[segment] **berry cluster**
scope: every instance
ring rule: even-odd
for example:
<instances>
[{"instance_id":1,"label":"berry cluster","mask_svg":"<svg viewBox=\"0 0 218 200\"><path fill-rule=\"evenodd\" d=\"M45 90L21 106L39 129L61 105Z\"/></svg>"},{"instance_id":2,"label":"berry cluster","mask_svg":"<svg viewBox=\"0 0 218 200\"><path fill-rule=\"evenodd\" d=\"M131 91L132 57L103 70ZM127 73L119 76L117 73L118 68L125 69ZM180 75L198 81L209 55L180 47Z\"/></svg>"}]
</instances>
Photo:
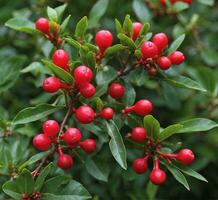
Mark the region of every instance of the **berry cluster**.
<instances>
[{"instance_id":1,"label":"berry cluster","mask_svg":"<svg viewBox=\"0 0 218 200\"><path fill-rule=\"evenodd\" d=\"M142 174L146 172L148 168L148 160L153 158L154 166L150 174L150 180L153 184L157 185L161 185L162 184L166 181L167 177L165 172L159 167L160 161L160 160L165 161L170 164L171 160L170 159L176 160L180 162L182 164L187 165L191 164L194 160L195 157L193 153L190 149L184 149L180 150L177 154L162 153L161 151L162 145L159 143L155 143L153 138L151 137L147 137L147 132L144 128L140 127L136 127L130 132L132 133L128 133L126 137L129 138L135 142L144 144L143 149L143 157L138 158L133 161L132 166L133 170L138 174Z\"/></svg>"},{"instance_id":2,"label":"berry cluster","mask_svg":"<svg viewBox=\"0 0 218 200\"><path fill-rule=\"evenodd\" d=\"M42 130L43 128L43 133L36 135L33 139L33 144L35 148L39 150L44 151L48 150L53 143L54 147L54 151L58 151L58 158L57 165L61 168L65 170L66 169L70 169L73 164L73 158L68 154L63 153L63 149L65 149L72 153L73 156L75 153L75 148L79 147L85 151L87 153L93 153L96 148L96 141L93 139L86 139L82 141L81 142L82 136L82 135L80 131L76 128L68 128L62 135L58 135L60 128L58 122L54 120L48 120L43 123Z\"/></svg>"},{"instance_id":3,"label":"berry cluster","mask_svg":"<svg viewBox=\"0 0 218 200\"><path fill-rule=\"evenodd\" d=\"M39 192L35 192L29 195L30 194L22 194L21 199L24 200L40 200L41 198L41 193Z\"/></svg>"}]
</instances>

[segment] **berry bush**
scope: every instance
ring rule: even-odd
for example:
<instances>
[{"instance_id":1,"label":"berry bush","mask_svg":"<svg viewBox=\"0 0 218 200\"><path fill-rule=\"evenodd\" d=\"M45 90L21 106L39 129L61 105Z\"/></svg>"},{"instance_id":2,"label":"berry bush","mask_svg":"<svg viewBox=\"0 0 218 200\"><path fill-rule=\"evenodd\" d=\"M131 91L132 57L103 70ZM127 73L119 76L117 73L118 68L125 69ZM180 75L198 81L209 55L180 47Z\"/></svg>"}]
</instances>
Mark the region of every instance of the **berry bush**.
<instances>
[{"instance_id":1,"label":"berry bush","mask_svg":"<svg viewBox=\"0 0 218 200\"><path fill-rule=\"evenodd\" d=\"M216 67L218 60L215 52L218 47L215 42L218 31L209 20L218 18L215 10L211 6L218 6L214 1L164 0L157 1L140 0L128 1L100 0L92 2L79 1L64 3L52 1L48 4L44 1L34 1L29 7L26 0L16 2L6 3L3 10L8 13L0 15L6 26L0 26L0 40L4 47L0 51L1 62L0 85L1 100L0 111L0 183L2 187L0 197L4 199L31 200L53 200L64 199L68 200L103 199L185 199L218 198L218 193L214 187L218 181L214 176L218 162L216 152L218 138L216 133L218 116L218 75Z\"/></svg>"}]
</instances>

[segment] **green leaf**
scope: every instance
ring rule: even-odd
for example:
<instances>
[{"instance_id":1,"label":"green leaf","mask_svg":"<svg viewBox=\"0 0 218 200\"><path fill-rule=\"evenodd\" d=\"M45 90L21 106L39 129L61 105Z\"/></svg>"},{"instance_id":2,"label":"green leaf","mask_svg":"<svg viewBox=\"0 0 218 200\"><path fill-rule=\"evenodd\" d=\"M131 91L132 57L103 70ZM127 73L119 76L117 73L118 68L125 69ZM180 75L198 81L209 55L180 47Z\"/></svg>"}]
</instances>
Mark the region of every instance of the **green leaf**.
<instances>
[{"instance_id":1,"label":"green leaf","mask_svg":"<svg viewBox=\"0 0 218 200\"><path fill-rule=\"evenodd\" d=\"M189 167L181 164L179 163L174 163L173 166L176 167L176 168L189 176L191 176L199 180L206 182L208 182L203 176Z\"/></svg>"},{"instance_id":2,"label":"green leaf","mask_svg":"<svg viewBox=\"0 0 218 200\"><path fill-rule=\"evenodd\" d=\"M132 36L133 29L132 24L132 22L130 18L130 15L126 15L125 18L123 25L123 30L126 35L131 36Z\"/></svg>"},{"instance_id":3,"label":"green leaf","mask_svg":"<svg viewBox=\"0 0 218 200\"><path fill-rule=\"evenodd\" d=\"M47 9L47 14L50 20L53 21L57 22L58 20L58 16L56 10L48 6Z\"/></svg>"},{"instance_id":4,"label":"green leaf","mask_svg":"<svg viewBox=\"0 0 218 200\"><path fill-rule=\"evenodd\" d=\"M131 83L130 83L126 81L125 83L124 81L125 92L123 98L122 96L122 100L126 106L130 106L134 104L136 97L136 93L134 88Z\"/></svg>"},{"instance_id":5,"label":"green leaf","mask_svg":"<svg viewBox=\"0 0 218 200\"><path fill-rule=\"evenodd\" d=\"M142 22L150 21L151 17L150 11L149 10L146 6L145 2L142 0L134 0L133 3L133 9L138 19Z\"/></svg>"},{"instance_id":6,"label":"green leaf","mask_svg":"<svg viewBox=\"0 0 218 200\"><path fill-rule=\"evenodd\" d=\"M158 121L151 115L146 115L148 116L145 116L143 121L144 125L144 127L149 135L153 137L155 139L157 139L159 135L160 129L160 125Z\"/></svg>"},{"instance_id":7,"label":"green leaf","mask_svg":"<svg viewBox=\"0 0 218 200\"><path fill-rule=\"evenodd\" d=\"M52 167L53 167L53 164L51 163L47 165L40 173L35 182L35 191L40 191L44 183L46 178L50 172Z\"/></svg>"},{"instance_id":8,"label":"green leaf","mask_svg":"<svg viewBox=\"0 0 218 200\"><path fill-rule=\"evenodd\" d=\"M106 93L108 89L108 85L106 84L102 84L104 85L98 85L96 88L95 98L96 97L100 97Z\"/></svg>"},{"instance_id":9,"label":"green leaf","mask_svg":"<svg viewBox=\"0 0 218 200\"><path fill-rule=\"evenodd\" d=\"M56 7L55 10L57 14L58 18L58 21L61 22L62 18L63 15L65 10L66 10L67 4L63 4L63 5Z\"/></svg>"},{"instance_id":10,"label":"green leaf","mask_svg":"<svg viewBox=\"0 0 218 200\"><path fill-rule=\"evenodd\" d=\"M22 110L17 114L13 120L13 125L24 124L39 120L40 119L44 118L49 115L60 110L61 109L65 107L63 106L55 106L48 104L41 104L34 107L32 107L26 108Z\"/></svg>"},{"instance_id":11,"label":"green leaf","mask_svg":"<svg viewBox=\"0 0 218 200\"><path fill-rule=\"evenodd\" d=\"M179 133L177 132L183 128L183 125L179 124L173 124L175 125L171 125L167 127L162 131L161 132L158 137L158 141L160 141L160 142L164 140L177 133Z\"/></svg>"},{"instance_id":12,"label":"green leaf","mask_svg":"<svg viewBox=\"0 0 218 200\"><path fill-rule=\"evenodd\" d=\"M72 74L70 74L63 69L57 66L48 60L44 60L44 58L42 61L45 65L46 66L59 78L63 81L67 83L72 84L74 80L72 76L70 75Z\"/></svg>"},{"instance_id":13,"label":"green leaf","mask_svg":"<svg viewBox=\"0 0 218 200\"><path fill-rule=\"evenodd\" d=\"M95 178L101 181L107 182L108 180L109 170L109 166L105 159L98 157L100 158L91 158L89 156L85 163L86 170L87 170L89 174L93 176Z\"/></svg>"},{"instance_id":14,"label":"green leaf","mask_svg":"<svg viewBox=\"0 0 218 200\"><path fill-rule=\"evenodd\" d=\"M52 74L50 70L46 68L45 68L43 64L39 62L34 62L30 64L26 67L24 68L19 72L24 73L30 73L28 72L35 73L47 74L51 75Z\"/></svg>"},{"instance_id":15,"label":"green leaf","mask_svg":"<svg viewBox=\"0 0 218 200\"><path fill-rule=\"evenodd\" d=\"M170 171L176 180L180 183L188 190L190 190L189 184L188 183L184 175L177 169L171 165L167 164L165 164L165 165L169 171Z\"/></svg>"},{"instance_id":16,"label":"green leaf","mask_svg":"<svg viewBox=\"0 0 218 200\"><path fill-rule=\"evenodd\" d=\"M112 154L115 159L122 168L126 170L127 169L126 154L126 150L125 146L123 142L123 140L118 128L114 122L115 121L109 120L111 121L106 122L106 126L108 135L112 138L111 139L109 143L109 146Z\"/></svg>"},{"instance_id":17,"label":"green leaf","mask_svg":"<svg viewBox=\"0 0 218 200\"><path fill-rule=\"evenodd\" d=\"M21 194L18 189L15 182L11 181L7 181L2 187L2 189L4 192L6 194L16 200L20 200L21 198Z\"/></svg>"},{"instance_id":18,"label":"green leaf","mask_svg":"<svg viewBox=\"0 0 218 200\"><path fill-rule=\"evenodd\" d=\"M183 88L196 90L204 92L206 92L206 90L197 82L187 77L183 76L178 76L174 77L167 77L161 80L168 82L166 83L173 85L174 85L174 86Z\"/></svg>"},{"instance_id":19,"label":"green leaf","mask_svg":"<svg viewBox=\"0 0 218 200\"><path fill-rule=\"evenodd\" d=\"M75 40L71 38L63 38L66 42L77 49L80 49L81 48L81 44Z\"/></svg>"},{"instance_id":20,"label":"green leaf","mask_svg":"<svg viewBox=\"0 0 218 200\"><path fill-rule=\"evenodd\" d=\"M75 37L80 40L82 40L87 29L88 25L88 20L86 16L85 16L81 19L79 19L81 20L77 23L75 31Z\"/></svg>"},{"instance_id":21,"label":"green leaf","mask_svg":"<svg viewBox=\"0 0 218 200\"><path fill-rule=\"evenodd\" d=\"M177 13L182 11L190 7L189 6L187 3L181 2L175 2L177 3L173 4L173 8L172 8L174 12L176 12Z\"/></svg>"},{"instance_id":22,"label":"green leaf","mask_svg":"<svg viewBox=\"0 0 218 200\"><path fill-rule=\"evenodd\" d=\"M92 28L97 27L98 23L100 19L105 13L107 9L109 2L109 0L98 0L94 5L91 10L89 16L89 28Z\"/></svg>"},{"instance_id":23,"label":"green leaf","mask_svg":"<svg viewBox=\"0 0 218 200\"><path fill-rule=\"evenodd\" d=\"M209 119L201 118L196 118L192 119L180 122L179 124L183 125L183 128L179 130L179 133L194 132L207 131L212 129L218 127L218 124L215 122Z\"/></svg>"},{"instance_id":24,"label":"green leaf","mask_svg":"<svg viewBox=\"0 0 218 200\"><path fill-rule=\"evenodd\" d=\"M6 26L15 30L28 33L33 34L39 33L40 32L36 29L35 28L35 24L27 19L16 17L17 18L12 18L8 20L5 24L5 26Z\"/></svg>"},{"instance_id":25,"label":"green leaf","mask_svg":"<svg viewBox=\"0 0 218 200\"><path fill-rule=\"evenodd\" d=\"M121 44L117 44L113 46L106 49L105 54L104 56L107 57L117 53L120 51L122 51L128 48L126 47Z\"/></svg>"},{"instance_id":26,"label":"green leaf","mask_svg":"<svg viewBox=\"0 0 218 200\"><path fill-rule=\"evenodd\" d=\"M118 19L115 19L115 26L117 34L122 33L123 33L122 25L121 24Z\"/></svg>"},{"instance_id":27,"label":"green leaf","mask_svg":"<svg viewBox=\"0 0 218 200\"><path fill-rule=\"evenodd\" d=\"M149 181L146 188L146 192L148 199L149 200L154 200L158 189L158 186L157 186L153 184Z\"/></svg>"},{"instance_id":28,"label":"green leaf","mask_svg":"<svg viewBox=\"0 0 218 200\"><path fill-rule=\"evenodd\" d=\"M67 15L69 16L65 18L60 27L61 31L62 34L66 29L69 23L69 21L71 17L71 15Z\"/></svg>"},{"instance_id":29,"label":"green leaf","mask_svg":"<svg viewBox=\"0 0 218 200\"><path fill-rule=\"evenodd\" d=\"M123 45L128 46L133 52L136 48L135 44L131 38L122 33L119 33L117 37L118 37Z\"/></svg>"},{"instance_id":30,"label":"green leaf","mask_svg":"<svg viewBox=\"0 0 218 200\"><path fill-rule=\"evenodd\" d=\"M180 35L173 43L172 43L167 51L168 55L174 51L176 51L180 46L184 40L185 38L185 34Z\"/></svg>"},{"instance_id":31,"label":"green leaf","mask_svg":"<svg viewBox=\"0 0 218 200\"><path fill-rule=\"evenodd\" d=\"M209 6L213 6L215 2L215 0L199 0L197 1L205 5Z\"/></svg>"},{"instance_id":32,"label":"green leaf","mask_svg":"<svg viewBox=\"0 0 218 200\"><path fill-rule=\"evenodd\" d=\"M96 81L97 85L100 85L107 84L114 80L117 76L117 72L114 68L109 66L105 66L102 71L99 71L96 76Z\"/></svg>"}]
</instances>

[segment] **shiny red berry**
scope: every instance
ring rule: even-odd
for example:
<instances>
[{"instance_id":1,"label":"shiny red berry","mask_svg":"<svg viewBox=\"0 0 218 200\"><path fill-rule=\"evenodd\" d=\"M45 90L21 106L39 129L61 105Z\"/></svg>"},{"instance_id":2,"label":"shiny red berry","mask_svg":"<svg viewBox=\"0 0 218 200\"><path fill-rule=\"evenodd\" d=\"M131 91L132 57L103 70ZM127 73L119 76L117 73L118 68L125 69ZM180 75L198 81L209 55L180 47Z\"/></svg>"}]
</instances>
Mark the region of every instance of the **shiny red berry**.
<instances>
[{"instance_id":1,"label":"shiny red berry","mask_svg":"<svg viewBox=\"0 0 218 200\"><path fill-rule=\"evenodd\" d=\"M74 78L77 84L79 85L83 85L83 84L91 81L93 76L93 73L91 69L85 66L78 66L74 71Z\"/></svg>"},{"instance_id":2,"label":"shiny red berry","mask_svg":"<svg viewBox=\"0 0 218 200\"><path fill-rule=\"evenodd\" d=\"M182 52L178 51L176 51L172 52L169 56L170 61L171 59L172 64L178 65L184 62L185 58L184 54Z\"/></svg>"},{"instance_id":3,"label":"shiny red berry","mask_svg":"<svg viewBox=\"0 0 218 200\"><path fill-rule=\"evenodd\" d=\"M115 99L119 99L120 98L124 95L125 91L125 89L121 84L117 83L112 83L109 87L108 92L111 97Z\"/></svg>"},{"instance_id":4,"label":"shiny red berry","mask_svg":"<svg viewBox=\"0 0 218 200\"><path fill-rule=\"evenodd\" d=\"M159 169L153 169L150 174L150 178L149 176L151 182L156 185L160 185L164 183L165 183L165 182L167 178L166 174L163 170Z\"/></svg>"},{"instance_id":5,"label":"shiny red berry","mask_svg":"<svg viewBox=\"0 0 218 200\"><path fill-rule=\"evenodd\" d=\"M145 173L148 167L147 163L147 159L145 158L139 158L135 160L134 160L132 164L132 167L135 172L139 174L141 174Z\"/></svg>"},{"instance_id":6,"label":"shiny red berry","mask_svg":"<svg viewBox=\"0 0 218 200\"><path fill-rule=\"evenodd\" d=\"M44 122L43 125L43 133L49 137L56 137L57 133L58 133L60 128L59 129L59 125L57 121L53 120L48 120Z\"/></svg>"},{"instance_id":7,"label":"shiny red berry","mask_svg":"<svg viewBox=\"0 0 218 200\"><path fill-rule=\"evenodd\" d=\"M33 146L37 149L43 151L45 151L49 149L51 144L51 141L49 137L44 134L40 134L36 135L33 139Z\"/></svg>"},{"instance_id":8,"label":"shiny red berry","mask_svg":"<svg viewBox=\"0 0 218 200\"><path fill-rule=\"evenodd\" d=\"M96 147L96 141L93 139L86 139L83 141L79 143L81 144L79 144L82 149L87 153L91 153L95 151Z\"/></svg>"},{"instance_id":9,"label":"shiny red berry","mask_svg":"<svg viewBox=\"0 0 218 200\"><path fill-rule=\"evenodd\" d=\"M104 119L109 120L113 119L114 112L112 108L108 107L105 108L101 111L100 116Z\"/></svg>"},{"instance_id":10,"label":"shiny red berry","mask_svg":"<svg viewBox=\"0 0 218 200\"><path fill-rule=\"evenodd\" d=\"M145 59L149 58L153 58L157 56L158 54L158 50L157 46L152 42L148 41L146 42L144 42L141 47L141 52L143 56Z\"/></svg>"},{"instance_id":11,"label":"shiny red berry","mask_svg":"<svg viewBox=\"0 0 218 200\"><path fill-rule=\"evenodd\" d=\"M80 106L77 110L76 108L75 116L77 120L81 123L86 124L93 122L95 115L95 114L92 108L87 105L82 105L84 106Z\"/></svg>"},{"instance_id":12,"label":"shiny red berry","mask_svg":"<svg viewBox=\"0 0 218 200\"><path fill-rule=\"evenodd\" d=\"M134 111L137 115L144 116L150 113L151 113L152 109L153 109L153 105L152 104L149 100L143 99L138 101L137 101L135 105L134 106Z\"/></svg>"},{"instance_id":13,"label":"shiny red berry","mask_svg":"<svg viewBox=\"0 0 218 200\"><path fill-rule=\"evenodd\" d=\"M164 49L165 49L168 44L168 38L166 34L164 33L158 33L154 35L152 39L152 42L157 46L159 53Z\"/></svg>"},{"instance_id":14,"label":"shiny red berry","mask_svg":"<svg viewBox=\"0 0 218 200\"><path fill-rule=\"evenodd\" d=\"M143 24L138 22L135 22L132 24L133 28L133 33L132 38L134 42L137 38L143 26Z\"/></svg>"},{"instance_id":15,"label":"shiny red berry","mask_svg":"<svg viewBox=\"0 0 218 200\"><path fill-rule=\"evenodd\" d=\"M79 143L82 137L82 135L80 131L76 128L68 128L64 134L63 137L64 141L67 145L71 146L75 145Z\"/></svg>"},{"instance_id":16,"label":"shiny red berry","mask_svg":"<svg viewBox=\"0 0 218 200\"><path fill-rule=\"evenodd\" d=\"M187 165L191 164L194 160L195 158L195 156L192 150L188 149L183 149L179 151L177 155L176 159L182 163L182 164Z\"/></svg>"},{"instance_id":17,"label":"shiny red berry","mask_svg":"<svg viewBox=\"0 0 218 200\"><path fill-rule=\"evenodd\" d=\"M132 130L131 135L131 137L134 141L139 142L143 142L145 139L147 135L147 134L146 130L142 127L136 127Z\"/></svg>"},{"instance_id":18,"label":"shiny red berry","mask_svg":"<svg viewBox=\"0 0 218 200\"><path fill-rule=\"evenodd\" d=\"M95 36L95 43L99 48L101 52L104 52L107 48L111 46L113 41L113 35L107 30L102 30L98 32L97 32Z\"/></svg>"},{"instance_id":19,"label":"shiny red berry","mask_svg":"<svg viewBox=\"0 0 218 200\"><path fill-rule=\"evenodd\" d=\"M46 78L43 82L43 85L42 86L44 91L50 93L54 93L58 91L61 87L61 82L55 77L50 77Z\"/></svg>"},{"instance_id":20,"label":"shiny red berry","mask_svg":"<svg viewBox=\"0 0 218 200\"><path fill-rule=\"evenodd\" d=\"M159 57L157 60L157 63L159 67L163 70L166 70L170 68L171 64L172 64L170 59L168 57L164 56L162 56L163 57Z\"/></svg>"},{"instance_id":21,"label":"shiny red berry","mask_svg":"<svg viewBox=\"0 0 218 200\"><path fill-rule=\"evenodd\" d=\"M83 97L88 98L90 98L94 96L96 92L96 89L93 84L87 82L87 83L82 84L82 86L80 88L80 93Z\"/></svg>"},{"instance_id":22,"label":"shiny red berry","mask_svg":"<svg viewBox=\"0 0 218 200\"><path fill-rule=\"evenodd\" d=\"M62 49L58 49L53 53L52 58L52 60L54 64L68 71L68 67L69 57L68 53Z\"/></svg>"},{"instance_id":23,"label":"shiny red berry","mask_svg":"<svg viewBox=\"0 0 218 200\"><path fill-rule=\"evenodd\" d=\"M36 29L37 29L43 33L47 34L48 32L49 34L49 23L48 19L44 18L39 18L35 23L35 25Z\"/></svg>"},{"instance_id":24,"label":"shiny red berry","mask_svg":"<svg viewBox=\"0 0 218 200\"><path fill-rule=\"evenodd\" d=\"M58 167L59 167L64 170L66 170L72 167L72 166L74 162L71 156L67 154L61 154L60 156L60 153L58 159L57 163Z\"/></svg>"}]
</instances>

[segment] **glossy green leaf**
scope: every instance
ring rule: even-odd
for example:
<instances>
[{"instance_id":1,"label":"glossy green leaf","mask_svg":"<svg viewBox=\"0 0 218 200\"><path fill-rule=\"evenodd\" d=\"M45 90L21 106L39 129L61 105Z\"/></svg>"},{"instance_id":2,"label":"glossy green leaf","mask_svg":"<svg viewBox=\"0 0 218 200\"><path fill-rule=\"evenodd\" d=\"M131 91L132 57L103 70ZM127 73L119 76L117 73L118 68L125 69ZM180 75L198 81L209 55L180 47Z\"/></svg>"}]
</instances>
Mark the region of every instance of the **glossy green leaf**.
<instances>
[{"instance_id":1,"label":"glossy green leaf","mask_svg":"<svg viewBox=\"0 0 218 200\"><path fill-rule=\"evenodd\" d=\"M185 38L185 34L180 35L173 43L172 43L167 51L168 55L174 51L176 51L180 46L184 40Z\"/></svg>"},{"instance_id":2,"label":"glossy green leaf","mask_svg":"<svg viewBox=\"0 0 218 200\"><path fill-rule=\"evenodd\" d=\"M132 22L130 18L130 15L126 15L124 21L123 26L123 30L126 35L131 36L132 36L133 31Z\"/></svg>"},{"instance_id":3,"label":"glossy green leaf","mask_svg":"<svg viewBox=\"0 0 218 200\"><path fill-rule=\"evenodd\" d=\"M118 37L123 45L128 46L131 50L135 50L136 48L135 44L131 38L122 33L119 33L117 37Z\"/></svg>"},{"instance_id":4,"label":"glossy green leaf","mask_svg":"<svg viewBox=\"0 0 218 200\"><path fill-rule=\"evenodd\" d=\"M64 20L61 25L60 27L61 31L62 34L66 29L69 23L71 16L72 15L68 15Z\"/></svg>"},{"instance_id":5,"label":"glossy green leaf","mask_svg":"<svg viewBox=\"0 0 218 200\"><path fill-rule=\"evenodd\" d=\"M122 25L121 24L118 19L115 19L115 26L117 34L122 33L123 33Z\"/></svg>"},{"instance_id":6,"label":"glossy green leaf","mask_svg":"<svg viewBox=\"0 0 218 200\"><path fill-rule=\"evenodd\" d=\"M46 66L59 78L63 81L67 83L72 84L74 80L72 76L70 75L72 74L70 74L63 69L57 66L48 60L42 60L42 61L44 64Z\"/></svg>"},{"instance_id":7,"label":"glossy green leaf","mask_svg":"<svg viewBox=\"0 0 218 200\"><path fill-rule=\"evenodd\" d=\"M190 7L189 6L187 3L181 2L177 2L173 5L173 9L172 7L173 11L175 11L177 13L182 11Z\"/></svg>"},{"instance_id":8,"label":"glossy green leaf","mask_svg":"<svg viewBox=\"0 0 218 200\"><path fill-rule=\"evenodd\" d=\"M96 76L96 79L97 85L101 85L110 83L113 80L117 77L117 72L114 68L109 66L105 66L102 71L99 71Z\"/></svg>"},{"instance_id":9,"label":"glossy green leaf","mask_svg":"<svg viewBox=\"0 0 218 200\"><path fill-rule=\"evenodd\" d=\"M81 44L72 38L63 38L66 42L77 49L80 49L81 48Z\"/></svg>"},{"instance_id":10,"label":"glossy green leaf","mask_svg":"<svg viewBox=\"0 0 218 200\"><path fill-rule=\"evenodd\" d=\"M108 85L106 84L102 84L104 85L98 85L96 88L95 98L96 97L100 97L105 94L106 94L108 89Z\"/></svg>"},{"instance_id":11,"label":"glossy green leaf","mask_svg":"<svg viewBox=\"0 0 218 200\"><path fill-rule=\"evenodd\" d=\"M57 22L58 20L58 16L56 10L48 6L47 9L47 14L50 20L53 21Z\"/></svg>"},{"instance_id":12,"label":"glossy green leaf","mask_svg":"<svg viewBox=\"0 0 218 200\"><path fill-rule=\"evenodd\" d=\"M9 196L16 200L20 200L21 198L21 194L18 189L15 182L11 181L7 181L2 187L3 192Z\"/></svg>"},{"instance_id":13,"label":"glossy green leaf","mask_svg":"<svg viewBox=\"0 0 218 200\"><path fill-rule=\"evenodd\" d=\"M143 121L144 125L144 127L146 130L148 134L149 135L151 136L155 139L157 139L159 135L160 129L160 125L158 121L151 115L146 115L148 116L145 116Z\"/></svg>"},{"instance_id":14,"label":"glossy green leaf","mask_svg":"<svg viewBox=\"0 0 218 200\"><path fill-rule=\"evenodd\" d=\"M104 56L107 57L117 53L126 49L128 48L126 47L121 44L117 44L113 46L106 49L105 54Z\"/></svg>"},{"instance_id":15,"label":"glossy green leaf","mask_svg":"<svg viewBox=\"0 0 218 200\"><path fill-rule=\"evenodd\" d=\"M58 21L61 22L65 9L66 11L67 5L68 4L63 4L63 5L56 7L55 10L57 14L58 18Z\"/></svg>"},{"instance_id":16,"label":"glossy green leaf","mask_svg":"<svg viewBox=\"0 0 218 200\"><path fill-rule=\"evenodd\" d=\"M111 121L106 122L106 126L108 135L111 137L109 144L110 149L113 156L118 163L123 169L127 169L126 154L126 150L125 146L123 142L123 140L118 128L114 122L115 121L109 120Z\"/></svg>"},{"instance_id":17,"label":"glossy green leaf","mask_svg":"<svg viewBox=\"0 0 218 200\"><path fill-rule=\"evenodd\" d=\"M88 20L86 16L85 16L81 19L79 19L81 20L77 23L75 31L75 35L77 39L82 40L87 29L88 25Z\"/></svg>"},{"instance_id":18,"label":"glossy green leaf","mask_svg":"<svg viewBox=\"0 0 218 200\"><path fill-rule=\"evenodd\" d=\"M149 181L146 187L146 193L149 200L153 200L155 197L158 190L158 186L157 186L153 184Z\"/></svg>"},{"instance_id":19,"label":"glossy green leaf","mask_svg":"<svg viewBox=\"0 0 218 200\"><path fill-rule=\"evenodd\" d=\"M133 3L133 9L137 17L141 22L145 22L150 21L151 17L151 14L144 1L142 0L134 0Z\"/></svg>"},{"instance_id":20,"label":"glossy green leaf","mask_svg":"<svg viewBox=\"0 0 218 200\"><path fill-rule=\"evenodd\" d=\"M13 125L24 124L39 120L40 119L44 118L49 115L60 110L61 109L65 107L63 106L55 106L48 104L41 104L35 107L32 107L26 108L22 110L17 114L13 120Z\"/></svg>"},{"instance_id":21,"label":"glossy green leaf","mask_svg":"<svg viewBox=\"0 0 218 200\"><path fill-rule=\"evenodd\" d=\"M134 88L131 83L130 83L126 81L124 84L125 90L124 97L123 95L122 100L126 106L130 106L134 104L136 97L136 93Z\"/></svg>"},{"instance_id":22,"label":"glossy green leaf","mask_svg":"<svg viewBox=\"0 0 218 200\"><path fill-rule=\"evenodd\" d=\"M164 140L177 133L179 133L177 132L183 128L183 125L179 124L173 124L175 125L171 125L167 127L162 131L160 133L158 137L158 141L160 141L160 142Z\"/></svg>"}]
</instances>

